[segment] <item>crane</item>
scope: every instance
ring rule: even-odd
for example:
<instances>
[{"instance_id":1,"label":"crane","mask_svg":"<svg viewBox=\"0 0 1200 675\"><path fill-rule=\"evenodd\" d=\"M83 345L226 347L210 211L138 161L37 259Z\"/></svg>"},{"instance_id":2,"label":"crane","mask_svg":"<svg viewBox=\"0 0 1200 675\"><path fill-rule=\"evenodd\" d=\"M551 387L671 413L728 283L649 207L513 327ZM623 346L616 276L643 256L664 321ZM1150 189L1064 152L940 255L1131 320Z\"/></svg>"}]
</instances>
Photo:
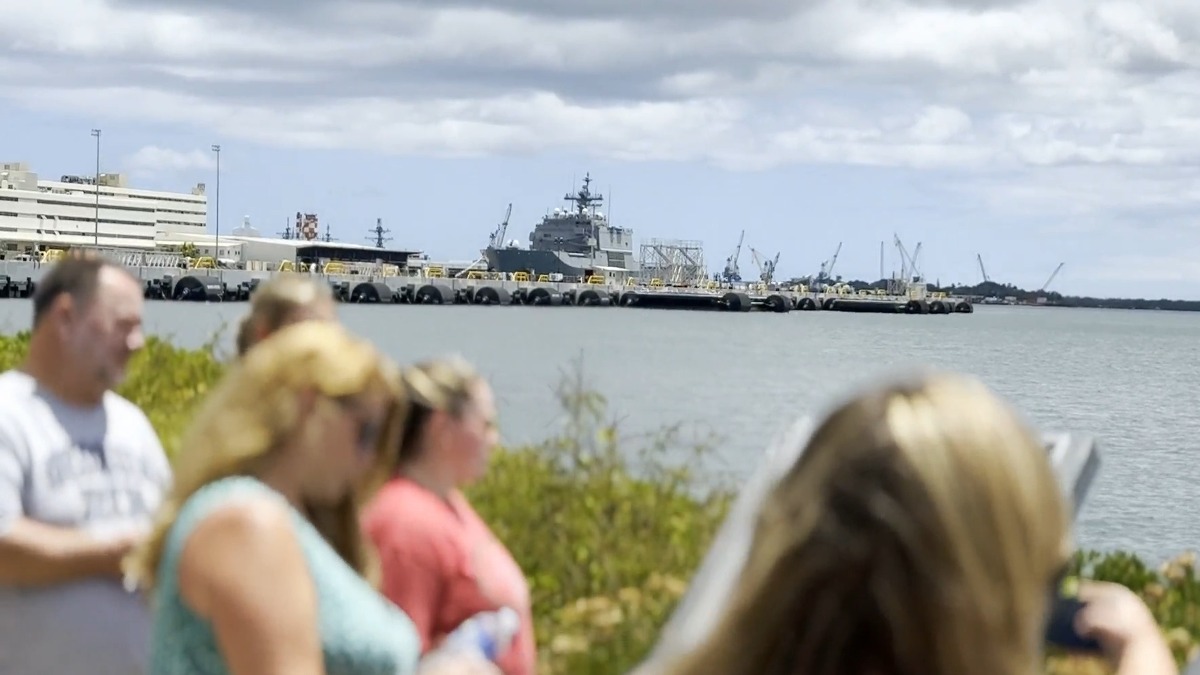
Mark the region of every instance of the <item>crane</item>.
<instances>
[{"instance_id":1,"label":"crane","mask_svg":"<svg viewBox=\"0 0 1200 675\"><path fill-rule=\"evenodd\" d=\"M745 232L743 228L738 243L733 254L727 258L724 269L721 274L721 279L727 283L735 283L741 281L739 266L740 253L744 242L744 236Z\"/></svg>"},{"instance_id":2,"label":"crane","mask_svg":"<svg viewBox=\"0 0 1200 675\"><path fill-rule=\"evenodd\" d=\"M922 279L916 262L923 244L919 242L911 254L907 250L898 236L894 232L894 244L901 257L901 268L898 276L890 280L888 286L888 292L897 295L907 294L911 285L921 283Z\"/></svg>"},{"instance_id":3,"label":"crane","mask_svg":"<svg viewBox=\"0 0 1200 675\"><path fill-rule=\"evenodd\" d=\"M894 243L901 257L901 265L900 276L906 283L910 281L919 281L921 276L918 268L917 261L923 244L919 242L911 254L908 251L898 236L894 233Z\"/></svg>"},{"instance_id":4,"label":"crane","mask_svg":"<svg viewBox=\"0 0 1200 675\"><path fill-rule=\"evenodd\" d=\"M829 282L833 281L832 272L837 261L842 247L842 242L839 242L834 254L828 259L821 262L819 271L816 275L808 277L808 284L814 290L820 290L827 286Z\"/></svg>"},{"instance_id":5,"label":"crane","mask_svg":"<svg viewBox=\"0 0 1200 675\"><path fill-rule=\"evenodd\" d=\"M772 283L777 263L780 257L780 253L776 254L773 259L766 259L755 249L751 246L750 250L753 262L760 271L760 279L764 284L768 284Z\"/></svg>"},{"instance_id":6,"label":"crane","mask_svg":"<svg viewBox=\"0 0 1200 675\"><path fill-rule=\"evenodd\" d=\"M503 220L492 233L489 238L489 246L492 248L499 248L505 246L505 238L512 210L512 204L509 203Z\"/></svg>"},{"instance_id":7,"label":"crane","mask_svg":"<svg viewBox=\"0 0 1200 675\"><path fill-rule=\"evenodd\" d=\"M1056 277L1064 265L1064 262L1060 262L1038 291L1039 293L1045 291L1046 289Z\"/></svg>"},{"instance_id":8,"label":"crane","mask_svg":"<svg viewBox=\"0 0 1200 675\"><path fill-rule=\"evenodd\" d=\"M978 264L984 283L990 283L991 280L986 271L981 255L977 253L977 258Z\"/></svg>"}]
</instances>

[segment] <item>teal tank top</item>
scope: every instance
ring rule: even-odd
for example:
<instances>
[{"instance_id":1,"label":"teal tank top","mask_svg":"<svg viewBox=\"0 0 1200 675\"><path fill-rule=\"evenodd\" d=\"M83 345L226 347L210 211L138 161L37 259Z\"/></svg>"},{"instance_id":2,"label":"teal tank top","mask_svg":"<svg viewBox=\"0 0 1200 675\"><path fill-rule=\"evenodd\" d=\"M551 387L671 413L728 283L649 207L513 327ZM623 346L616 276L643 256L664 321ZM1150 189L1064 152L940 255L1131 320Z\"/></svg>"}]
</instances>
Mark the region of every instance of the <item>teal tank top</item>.
<instances>
[{"instance_id":1,"label":"teal tank top","mask_svg":"<svg viewBox=\"0 0 1200 675\"><path fill-rule=\"evenodd\" d=\"M414 625L404 613L384 598L347 564L303 516L289 505L295 529L318 594L319 628L326 671L330 675L410 675L415 672L422 647ZM168 535L157 575L154 604L150 675L228 675L211 624L190 610L180 596L177 571L182 547L193 528L215 509L245 495L264 496L287 503L283 496L254 478L233 476L205 486L186 501Z\"/></svg>"}]
</instances>

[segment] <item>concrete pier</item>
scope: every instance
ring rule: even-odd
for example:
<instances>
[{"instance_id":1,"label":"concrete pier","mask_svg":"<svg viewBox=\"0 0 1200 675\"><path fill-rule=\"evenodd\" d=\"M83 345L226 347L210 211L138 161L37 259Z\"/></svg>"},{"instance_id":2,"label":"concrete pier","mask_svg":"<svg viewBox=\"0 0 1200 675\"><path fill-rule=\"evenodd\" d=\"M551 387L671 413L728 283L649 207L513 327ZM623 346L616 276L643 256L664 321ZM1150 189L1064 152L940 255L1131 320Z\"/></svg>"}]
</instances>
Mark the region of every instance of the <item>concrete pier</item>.
<instances>
[{"instance_id":1,"label":"concrete pier","mask_svg":"<svg viewBox=\"0 0 1200 675\"><path fill-rule=\"evenodd\" d=\"M456 278L314 273L314 277L329 283L339 301L367 304L447 304L612 307L738 312L761 311L784 313L795 311L834 311L900 314L972 314L973 306L965 299L949 297L911 297L870 294L820 294L752 286L737 288L677 288L661 285L575 283L478 278ZM147 299L177 301L234 302L247 300L257 284L277 273L262 271L160 267L132 267L131 271L144 281ZM0 261L0 298L27 298L48 268L45 264L22 261Z\"/></svg>"}]
</instances>

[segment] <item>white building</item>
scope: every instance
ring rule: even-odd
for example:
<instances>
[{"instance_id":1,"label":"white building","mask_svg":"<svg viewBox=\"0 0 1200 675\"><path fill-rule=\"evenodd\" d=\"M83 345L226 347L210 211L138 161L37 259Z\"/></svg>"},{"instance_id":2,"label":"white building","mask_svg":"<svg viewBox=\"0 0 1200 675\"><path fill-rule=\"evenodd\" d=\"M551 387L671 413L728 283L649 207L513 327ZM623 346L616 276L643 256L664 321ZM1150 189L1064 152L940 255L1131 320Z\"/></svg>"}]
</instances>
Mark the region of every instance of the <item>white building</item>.
<instances>
[{"instance_id":1,"label":"white building","mask_svg":"<svg viewBox=\"0 0 1200 675\"><path fill-rule=\"evenodd\" d=\"M98 244L103 247L154 249L157 240L170 235L202 235L206 232L207 202L204 184L199 184L189 193L164 192L129 188L123 174L101 174L98 181L93 177L63 176L58 180L41 179L24 162L0 163L0 248L11 251L27 250L35 244L51 247Z\"/></svg>"},{"instance_id":2,"label":"white building","mask_svg":"<svg viewBox=\"0 0 1200 675\"><path fill-rule=\"evenodd\" d=\"M254 271L269 271L277 269L284 262L296 263L303 262L323 264L334 261L356 262L369 264L379 261L395 264L414 265L419 263L420 252L382 251L372 246L331 241L299 239L284 239L248 236L241 234L220 235L219 239L213 234L188 235L173 233L159 238L159 249L180 250L184 244L191 244L197 257L219 258L223 266ZM254 231L247 218L243 226L233 232Z\"/></svg>"}]
</instances>

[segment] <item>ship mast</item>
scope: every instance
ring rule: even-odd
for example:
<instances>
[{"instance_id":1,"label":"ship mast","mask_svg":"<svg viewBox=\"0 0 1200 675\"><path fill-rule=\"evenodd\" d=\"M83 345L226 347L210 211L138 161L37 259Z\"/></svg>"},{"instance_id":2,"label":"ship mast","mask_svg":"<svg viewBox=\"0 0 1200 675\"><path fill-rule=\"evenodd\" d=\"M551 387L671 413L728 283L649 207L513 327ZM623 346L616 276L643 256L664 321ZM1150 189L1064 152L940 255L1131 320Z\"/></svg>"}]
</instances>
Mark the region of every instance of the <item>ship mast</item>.
<instances>
[{"instance_id":1,"label":"ship mast","mask_svg":"<svg viewBox=\"0 0 1200 675\"><path fill-rule=\"evenodd\" d=\"M602 194L592 194L589 188L591 180L588 172L583 180L584 186L574 195L568 193L564 197L565 200L575 203L577 215L587 215L589 210L604 199Z\"/></svg>"},{"instance_id":2,"label":"ship mast","mask_svg":"<svg viewBox=\"0 0 1200 675\"><path fill-rule=\"evenodd\" d=\"M574 195L568 193L564 197L565 201L574 202L577 218L587 220L590 230L588 239L590 259L594 259L599 235L598 224L594 218L594 206L603 200L603 195L598 193L593 195L590 191L591 178L589 171L583 180L583 187Z\"/></svg>"}]
</instances>

